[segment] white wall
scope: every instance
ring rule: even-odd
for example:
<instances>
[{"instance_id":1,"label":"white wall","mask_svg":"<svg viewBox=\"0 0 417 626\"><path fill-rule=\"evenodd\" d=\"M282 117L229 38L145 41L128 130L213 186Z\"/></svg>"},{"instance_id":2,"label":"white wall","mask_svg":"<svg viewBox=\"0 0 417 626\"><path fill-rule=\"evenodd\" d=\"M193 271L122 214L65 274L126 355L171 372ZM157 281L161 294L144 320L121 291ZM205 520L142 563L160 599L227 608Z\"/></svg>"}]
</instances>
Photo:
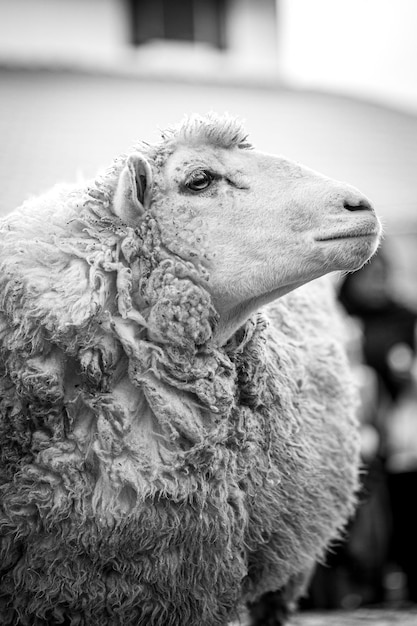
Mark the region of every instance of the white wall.
<instances>
[{"instance_id":1,"label":"white wall","mask_svg":"<svg viewBox=\"0 0 417 626\"><path fill-rule=\"evenodd\" d=\"M277 0L279 41L280 69L285 78L305 86L320 87L365 96L417 110L417 0Z\"/></svg>"},{"instance_id":2,"label":"white wall","mask_svg":"<svg viewBox=\"0 0 417 626\"><path fill-rule=\"evenodd\" d=\"M230 53L242 67L255 68L264 73L277 71L277 41L276 8L273 0L228 0L228 17L226 25L227 40L230 47Z\"/></svg>"},{"instance_id":3,"label":"white wall","mask_svg":"<svg viewBox=\"0 0 417 626\"><path fill-rule=\"evenodd\" d=\"M55 61L71 57L77 60L83 57L102 58L110 56L118 45L126 38L127 26L124 13L124 1L116 0L0 0L0 53L3 58L41 59Z\"/></svg>"},{"instance_id":4,"label":"white wall","mask_svg":"<svg viewBox=\"0 0 417 626\"><path fill-rule=\"evenodd\" d=\"M151 72L161 70L176 71L183 74L205 72L219 78L223 73L229 75L274 76L277 70L277 38L275 12L275 0L229 0L226 33L228 47L226 51L220 52L204 44L199 45L181 42L152 42L135 50L128 45L128 32L127 9L124 0L0 0L0 60L21 61L28 63L58 63L112 67L124 71L134 71L140 69Z\"/></svg>"}]
</instances>

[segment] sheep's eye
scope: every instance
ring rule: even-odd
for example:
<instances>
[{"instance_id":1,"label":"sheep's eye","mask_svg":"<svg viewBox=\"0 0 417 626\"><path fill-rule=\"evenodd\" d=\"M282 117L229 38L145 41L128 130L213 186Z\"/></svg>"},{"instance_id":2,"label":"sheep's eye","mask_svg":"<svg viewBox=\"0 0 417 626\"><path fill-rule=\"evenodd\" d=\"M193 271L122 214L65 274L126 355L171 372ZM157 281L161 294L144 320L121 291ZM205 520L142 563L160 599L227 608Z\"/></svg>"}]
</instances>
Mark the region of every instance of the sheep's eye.
<instances>
[{"instance_id":1,"label":"sheep's eye","mask_svg":"<svg viewBox=\"0 0 417 626\"><path fill-rule=\"evenodd\" d=\"M210 186L214 179L214 177L209 171L203 170L199 170L194 173L186 183L185 185L189 190L197 192L204 191Z\"/></svg>"}]
</instances>

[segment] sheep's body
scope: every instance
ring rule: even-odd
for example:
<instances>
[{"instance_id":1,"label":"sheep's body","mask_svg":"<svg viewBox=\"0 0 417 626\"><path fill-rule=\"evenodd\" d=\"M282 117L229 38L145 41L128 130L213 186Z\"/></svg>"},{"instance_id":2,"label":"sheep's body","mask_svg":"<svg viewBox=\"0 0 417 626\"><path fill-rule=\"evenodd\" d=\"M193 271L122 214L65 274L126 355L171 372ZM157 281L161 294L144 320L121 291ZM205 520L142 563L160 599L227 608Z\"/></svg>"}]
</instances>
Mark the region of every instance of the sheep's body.
<instances>
[{"instance_id":1,"label":"sheep's body","mask_svg":"<svg viewBox=\"0 0 417 626\"><path fill-rule=\"evenodd\" d=\"M158 177L151 197L142 187L143 211L135 226L131 214L119 215L130 202L125 187L120 187L126 161L121 158L100 180L86 189L58 188L3 220L0 259L0 498L0 615L2 624L146 625L163 626L222 625L233 619L244 602L255 603L267 592L295 586L294 598L301 592L303 576L338 534L354 508L358 467L358 439L355 420L355 395L341 343L331 290L326 281L318 281L289 294L239 322L224 342L215 339L223 300L210 289L210 248L199 235L197 254L192 226L174 238L175 220L151 208L160 202ZM150 160L156 173L161 152ZM138 175L135 184L145 186Z\"/></svg>"}]
</instances>

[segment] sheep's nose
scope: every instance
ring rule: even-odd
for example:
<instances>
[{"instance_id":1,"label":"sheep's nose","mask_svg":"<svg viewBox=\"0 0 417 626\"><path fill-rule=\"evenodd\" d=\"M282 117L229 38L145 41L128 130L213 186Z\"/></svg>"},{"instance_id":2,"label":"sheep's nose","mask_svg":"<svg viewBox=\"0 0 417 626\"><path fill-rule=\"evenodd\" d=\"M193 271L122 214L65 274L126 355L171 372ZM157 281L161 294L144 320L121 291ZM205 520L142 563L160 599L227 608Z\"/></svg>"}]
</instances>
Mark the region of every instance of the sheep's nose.
<instances>
[{"instance_id":1,"label":"sheep's nose","mask_svg":"<svg viewBox=\"0 0 417 626\"><path fill-rule=\"evenodd\" d=\"M351 211L355 211L364 210L373 211L373 208L371 204L365 197L361 196L352 196L344 199L343 204L344 209Z\"/></svg>"}]
</instances>

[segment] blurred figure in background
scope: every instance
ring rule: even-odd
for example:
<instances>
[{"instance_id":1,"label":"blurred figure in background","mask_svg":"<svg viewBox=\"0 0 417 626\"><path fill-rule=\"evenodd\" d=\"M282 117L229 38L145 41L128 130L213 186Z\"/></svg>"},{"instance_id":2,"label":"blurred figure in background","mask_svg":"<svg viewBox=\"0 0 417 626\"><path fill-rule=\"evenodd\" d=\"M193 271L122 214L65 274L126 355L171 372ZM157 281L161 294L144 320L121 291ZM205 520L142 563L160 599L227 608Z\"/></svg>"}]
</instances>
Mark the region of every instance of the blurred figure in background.
<instances>
[{"instance_id":1,"label":"blurred figure in background","mask_svg":"<svg viewBox=\"0 0 417 626\"><path fill-rule=\"evenodd\" d=\"M405 350L401 356L401 374L404 375L406 363L410 364L407 370L408 381L403 391L389 413L386 425L386 465L391 502L393 523L392 552L393 559L402 569L406 578L406 600L417 605L417 509L415 501L417 492L417 361L409 355Z\"/></svg>"},{"instance_id":2,"label":"blurred figure in background","mask_svg":"<svg viewBox=\"0 0 417 626\"><path fill-rule=\"evenodd\" d=\"M359 606L402 601L417 603L417 508L414 502L417 491L417 402L416 311L400 298L394 283L393 263L386 249L381 249L371 262L358 271L345 277L339 292L339 299L350 318L348 326L348 353L361 390L361 402L358 416L361 424L363 473L360 503L355 517L351 522L345 542L337 547L327 556L326 565L317 567L305 608L335 609L340 608L352 609ZM395 591L389 589L392 571L397 574ZM400 588L402 579L406 583Z\"/></svg>"},{"instance_id":3,"label":"blurred figure in background","mask_svg":"<svg viewBox=\"0 0 417 626\"><path fill-rule=\"evenodd\" d=\"M378 374L381 402L388 393L388 401L395 401L408 383L410 360L405 354L415 355L415 338L416 312L400 300L392 278L392 262L386 252L381 249L372 261L357 272L347 275L340 289L339 298L348 314L358 319L363 329L363 360Z\"/></svg>"},{"instance_id":4,"label":"blurred figure in background","mask_svg":"<svg viewBox=\"0 0 417 626\"><path fill-rule=\"evenodd\" d=\"M375 425L380 438L378 455L383 462L388 490L392 525L389 557L405 574L406 586L404 599L417 604L417 511L414 500L417 489L417 411L416 356L416 328L417 312L402 300L393 281L393 263L386 250L381 249L373 260L359 271L346 277L339 292L340 301L348 313L359 321L363 335L363 362L376 373L378 388Z\"/></svg>"}]
</instances>

